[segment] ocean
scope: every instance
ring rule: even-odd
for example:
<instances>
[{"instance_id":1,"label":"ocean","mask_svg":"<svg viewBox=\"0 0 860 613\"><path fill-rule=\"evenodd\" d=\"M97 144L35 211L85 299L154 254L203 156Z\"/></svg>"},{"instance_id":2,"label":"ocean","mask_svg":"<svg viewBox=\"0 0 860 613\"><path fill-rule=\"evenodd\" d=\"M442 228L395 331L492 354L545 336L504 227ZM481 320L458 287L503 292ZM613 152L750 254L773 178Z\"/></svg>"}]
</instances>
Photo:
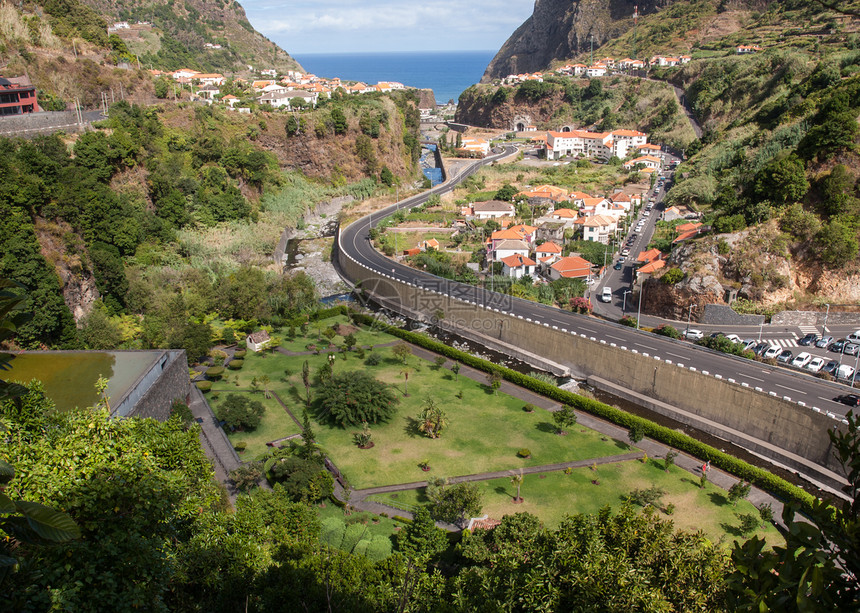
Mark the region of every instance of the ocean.
<instances>
[{"instance_id":1,"label":"ocean","mask_svg":"<svg viewBox=\"0 0 860 613\"><path fill-rule=\"evenodd\" d=\"M480 80L495 51L432 51L426 52L323 54L302 54L293 56L309 73L328 78L338 77L344 80L359 81L374 85L380 81L396 81L408 86L433 89L437 104L443 104L452 99L456 102L463 91Z\"/></svg>"}]
</instances>

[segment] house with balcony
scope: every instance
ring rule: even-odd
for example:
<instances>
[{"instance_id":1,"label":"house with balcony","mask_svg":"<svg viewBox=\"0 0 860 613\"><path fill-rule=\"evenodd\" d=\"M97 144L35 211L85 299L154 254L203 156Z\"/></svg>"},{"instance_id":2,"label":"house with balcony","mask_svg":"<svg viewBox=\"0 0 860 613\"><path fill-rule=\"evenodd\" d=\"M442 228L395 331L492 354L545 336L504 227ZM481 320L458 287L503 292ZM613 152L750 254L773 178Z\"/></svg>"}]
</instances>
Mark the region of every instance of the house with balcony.
<instances>
[{"instance_id":1,"label":"house with balcony","mask_svg":"<svg viewBox=\"0 0 860 613\"><path fill-rule=\"evenodd\" d=\"M603 243L608 244L611 237L615 235L617 228L617 220L611 216L605 215L597 215L584 219L582 224L583 232L583 240Z\"/></svg>"},{"instance_id":2,"label":"house with balcony","mask_svg":"<svg viewBox=\"0 0 860 613\"><path fill-rule=\"evenodd\" d=\"M36 89L30 82L27 76L5 78L0 77L0 116L10 116L34 113L42 111L37 102Z\"/></svg>"}]
</instances>

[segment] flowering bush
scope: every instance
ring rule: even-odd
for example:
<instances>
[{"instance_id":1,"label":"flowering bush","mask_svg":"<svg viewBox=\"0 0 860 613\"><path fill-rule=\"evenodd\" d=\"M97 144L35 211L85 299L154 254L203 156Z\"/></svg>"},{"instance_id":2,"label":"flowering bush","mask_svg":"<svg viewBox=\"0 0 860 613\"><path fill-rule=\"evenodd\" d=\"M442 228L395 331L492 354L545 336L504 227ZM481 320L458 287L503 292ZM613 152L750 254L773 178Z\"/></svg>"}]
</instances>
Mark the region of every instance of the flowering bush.
<instances>
[{"instance_id":1,"label":"flowering bush","mask_svg":"<svg viewBox=\"0 0 860 613\"><path fill-rule=\"evenodd\" d=\"M585 314L591 314L593 308L590 300L583 297L576 297L570 300L570 306L572 311L576 313Z\"/></svg>"}]
</instances>

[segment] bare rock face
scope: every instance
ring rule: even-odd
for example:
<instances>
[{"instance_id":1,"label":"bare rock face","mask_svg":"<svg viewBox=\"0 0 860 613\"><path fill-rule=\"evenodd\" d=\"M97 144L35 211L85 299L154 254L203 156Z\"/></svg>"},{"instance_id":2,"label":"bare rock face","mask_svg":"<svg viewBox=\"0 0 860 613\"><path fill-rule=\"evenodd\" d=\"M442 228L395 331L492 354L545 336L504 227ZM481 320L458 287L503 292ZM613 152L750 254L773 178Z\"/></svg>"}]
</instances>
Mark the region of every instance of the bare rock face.
<instances>
[{"instance_id":1,"label":"bare rock face","mask_svg":"<svg viewBox=\"0 0 860 613\"><path fill-rule=\"evenodd\" d=\"M486 69L482 82L487 82L513 74L532 72L545 69L553 60L569 58L589 50L592 36L595 48L632 27L634 6L638 5L640 15L653 13L677 0L572 0L536 0L533 15L522 24L505 43Z\"/></svg>"}]
</instances>

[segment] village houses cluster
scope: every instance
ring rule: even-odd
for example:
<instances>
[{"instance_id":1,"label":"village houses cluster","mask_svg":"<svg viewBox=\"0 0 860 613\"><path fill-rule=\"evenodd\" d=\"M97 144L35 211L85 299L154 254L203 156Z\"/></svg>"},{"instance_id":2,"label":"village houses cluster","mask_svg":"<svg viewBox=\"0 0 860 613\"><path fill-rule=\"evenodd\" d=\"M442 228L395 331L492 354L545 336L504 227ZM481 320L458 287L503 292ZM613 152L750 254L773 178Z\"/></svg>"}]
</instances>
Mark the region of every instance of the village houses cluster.
<instances>
[{"instance_id":1,"label":"village houses cluster","mask_svg":"<svg viewBox=\"0 0 860 613\"><path fill-rule=\"evenodd\" d=\"M251 81L234 77L233 82L252 88L258 102L289 111L304 108L314 108L321 97L330 98L332 93L340 89L347 94L362 94L380 92L389 92L408 88L400 82L379 82L373 86L362 83L343 82L337 77L329 79L294 71L287 71L278 78L278 73L273 69L266 69L257 72L265 78ZM182 69L171 72L164 72L157 70L149 70L154 77L166 76L173 79L178 84L194 86L196 98L209 103L218 100L234 109L241 99L231 94L221 96L221 88L228 79L220 73L203 73L189 69Z\"/></svg>"},{"instance_id":2,"label":"village houses cluster","mask_svg":"<svg viewBox=\"0 0 860 613\"><path fill-rule=\"evenodd\" d=\"M689 63L693 58L689 55L668 56L664 55L655 55L646 61L628 58L617 60L609 56L595 61L590 65L579 63L565 65L556 69L555 73L560 75L591 78L604 76L618 72L627 72L654 68L673 67ZM541 82L553 73L531 73L529 74L510 74L501 81L506 84L516 84L528 81L536 81ZM764 50L759 45L740 45L736 47L736 54L745 54L758 52Z\"/></svg>"}]
</instances>

